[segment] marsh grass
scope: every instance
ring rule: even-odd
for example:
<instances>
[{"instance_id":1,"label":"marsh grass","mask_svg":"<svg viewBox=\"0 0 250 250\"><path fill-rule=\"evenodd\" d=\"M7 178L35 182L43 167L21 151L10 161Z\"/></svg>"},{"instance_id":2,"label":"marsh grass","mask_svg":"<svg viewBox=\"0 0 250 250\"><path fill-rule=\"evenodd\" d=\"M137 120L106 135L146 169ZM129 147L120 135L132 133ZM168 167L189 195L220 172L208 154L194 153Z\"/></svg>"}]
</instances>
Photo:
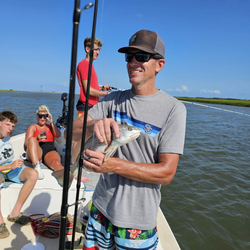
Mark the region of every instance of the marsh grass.
<instances>
[{"instance_id":1,"label":"marsh grass","mask_svg":"<svg viewBox=\"0 0 250 250\"><path fill-rule=\"evenodd\" d=\"M15 90L9 89L11 90L0 90L0 92L22 92L24 91Z\"/></svg>"},{"instance_id":2,"label":"marsh grass","mask_svg":"<svg viewBox=\"0 0 250 250\"><path fill-rule=\"evenodd\" d=\"M235 106L239 106L250 107L250 100L232 99L228 99L214 98L208 99L210 98L198 98L200 97L195 98L181 97L175 97L179 100L193 102L209 103L216 104L231 105Z\"/></svg>"}]
</instances>

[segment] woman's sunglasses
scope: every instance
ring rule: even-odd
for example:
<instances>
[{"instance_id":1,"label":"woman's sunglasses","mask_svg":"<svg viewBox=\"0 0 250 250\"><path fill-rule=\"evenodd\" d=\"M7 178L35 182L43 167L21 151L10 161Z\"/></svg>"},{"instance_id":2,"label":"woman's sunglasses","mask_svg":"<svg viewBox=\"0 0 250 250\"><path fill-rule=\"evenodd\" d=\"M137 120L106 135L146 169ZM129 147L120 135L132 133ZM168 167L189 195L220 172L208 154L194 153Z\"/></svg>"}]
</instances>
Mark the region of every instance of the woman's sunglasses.
<instances>
[{"instance_id":1,"label":"woman's sunglasses","mask_svg":"<svg viewBox=\"0 0 250 250\"><path fill-rule=\"evenodd\" d=\"M130 63L135 55L135 59L139 62L147 62L152 58L156 59L160 59L162 58L161 56L156 54L142 53L126 53L125 56L125 61Z\"/></svg>"},{"instance_id":2,"label":"woman's sunglasses","mask_svg":"<svg viewBox=\"0 0 250 250\"><path fill-rule=\"evenodd\" d=\"M48 118L48 114L37 114L40 119L43 117L45 118L43 119Z\"/></svg>"}]
</instances>

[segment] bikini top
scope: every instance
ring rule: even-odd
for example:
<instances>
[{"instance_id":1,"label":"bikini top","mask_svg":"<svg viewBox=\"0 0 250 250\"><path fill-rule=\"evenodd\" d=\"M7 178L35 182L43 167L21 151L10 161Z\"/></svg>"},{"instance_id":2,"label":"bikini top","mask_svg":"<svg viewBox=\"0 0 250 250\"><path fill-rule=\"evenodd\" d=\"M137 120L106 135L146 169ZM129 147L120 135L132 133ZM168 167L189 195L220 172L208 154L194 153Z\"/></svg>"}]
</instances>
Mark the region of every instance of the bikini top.
<instances>
[{"instance_id":1,"label":"bikini top","mask_svg":"<svg viewBox=\"0 0 250 250\"><path fill-rule=\"evenodd\" d=\"M42 141L38 140L38 142L54 142L54 137L51 131L52 127L51 129L51 124L47 125L46 123L46 125L49 129L46 133L46 135L47 139ZM33 137L37 137L41 132L40 133L36 125L34 125L36 129L36 131L33 136Z\"/></svg>"}]
</instances>

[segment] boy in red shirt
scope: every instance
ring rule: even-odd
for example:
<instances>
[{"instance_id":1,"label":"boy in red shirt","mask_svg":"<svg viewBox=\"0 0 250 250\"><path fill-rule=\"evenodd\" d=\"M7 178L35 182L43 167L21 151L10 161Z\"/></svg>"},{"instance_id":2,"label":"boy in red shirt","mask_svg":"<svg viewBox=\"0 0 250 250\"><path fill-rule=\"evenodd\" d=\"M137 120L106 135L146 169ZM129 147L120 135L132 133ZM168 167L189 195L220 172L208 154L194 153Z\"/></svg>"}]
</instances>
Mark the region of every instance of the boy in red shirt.
<instances>
[{"instance_id":1,"label":"boy in red shirt","mask_svg":"<svg viewBox=\"0 0 250 250\"><path fill-rule=\"evenodd\" d=\"M85 110L86 98L87 87L88 73L90 56L91 44L91 38L86 38L84 41L84 46L86 54L86 56L84 60L83 60L78 64L77 71L78 82L80 87L80 97L76 106L76 107L78 111L78 117L82 115L83 114ZM89 109L95 105L99 100L101 96L106 96L108 92L102 92L105 91L111 90L110 86L106 84L101 87L101 89L99 88L98 79L93 65L92 64L91 75L91 82L89 96L88 109ZM96 60L100 52L101 46L102 48L102 43L99 39L95 38L93 50L93 60Z\"/></svg>"}]
</instances>

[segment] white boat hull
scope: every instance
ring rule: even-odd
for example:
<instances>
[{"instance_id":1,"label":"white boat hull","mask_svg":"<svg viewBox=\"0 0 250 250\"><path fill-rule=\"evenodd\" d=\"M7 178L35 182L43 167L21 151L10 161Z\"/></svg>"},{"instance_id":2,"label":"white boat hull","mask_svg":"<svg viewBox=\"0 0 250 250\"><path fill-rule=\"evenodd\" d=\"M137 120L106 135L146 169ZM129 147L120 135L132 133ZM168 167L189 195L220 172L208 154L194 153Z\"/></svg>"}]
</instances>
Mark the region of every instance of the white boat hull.
<instances>
[{"instance_id":1,"label":"white boat hull","mask_svg":"<svg viewBox=\"0 0 250 250\"><path fill-rule=\"evenodd\" d=\"M39 242L43 244L46 250L53 250L58 249L58 239L50 239L40 236L35 236L32 230L31 226L22 226L8 222L6 218L10 213L17 199L21 186L22 185L13 183L7 188L3 188L1 191L1 210L6 224L10 232L10 236L6 239L0 240L1 249L10 250L18 249L19 250L25 245L32 242ZM42 169L45 176L44 180L38 180L32 192L25 203L22 210L25 215L36 214L40 213L47 215L61 211L62 189L58 184L54 177L51 175L52 171L48 169ZM160 208L159 209L157 224L160 239L157 250L181 250ZM91 199L95 185L98 179L98 174L92 173L86 177L91 178L91 182L85 184L81 184L79 199L83 198L87 199L78 206L78 219L81 220L84 215L88 215L88 204ZM23 147L25 134L22 134L15 136L11 139L15 154L15 160L24 152ZM68 203L69 205L74 203L76 194L76 180L74 180L69 190L68 197ZM74 206L70 206L68 211L72 216L75 210ZM82 234L77 233L75 239L79 238ZM67 236L65 240L70 240L72 236Z\"/></svg>"}]
</instances>

